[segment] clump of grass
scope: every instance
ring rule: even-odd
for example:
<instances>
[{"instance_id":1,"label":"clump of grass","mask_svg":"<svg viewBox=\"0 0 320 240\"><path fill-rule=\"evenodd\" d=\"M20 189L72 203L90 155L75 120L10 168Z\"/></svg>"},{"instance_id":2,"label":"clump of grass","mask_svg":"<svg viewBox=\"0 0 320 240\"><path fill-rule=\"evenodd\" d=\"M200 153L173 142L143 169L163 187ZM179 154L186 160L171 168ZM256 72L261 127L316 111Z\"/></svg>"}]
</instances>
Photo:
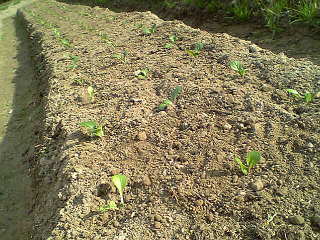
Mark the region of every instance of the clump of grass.
<instances>
[{"instance_id":1,"label":"clump of grass","mask_svg":"<svg viewBox=\"0 0 320 240\"><path fill-rule=\"evenodd\" d=\"M248 153L246 159L246 163L243 163L240 158L236 157L235 160L235 161L239 166L240 169L244 175L248 175L252 168L261 160L261 156L260 152L254 151L252 151Z\"/></svg>"},{"instance_id":2,"label":"clump of grass","mask_svg":"<svg viewBox=\"0 0 320 240\"><path fill-rule=\"evenodd\" d=\"M230 9L230 12L233 14L234 18L240 21L248 21L252 14L252 11L249 5L249 1L247 0L238 0L240 1L235 1L232 5Z\"/></svg>"},{"instance_id":3,"label":"clump of grass","mask_svg":"<svg viewBox=\"0 0 320 240\"><path fill-rule=\"evenodd\" d=\"M320 26L320 13L319 15L320 7L320 2L317 0L300 0L297 5L297 9L293 9L294 15L293 13L293 18L295 18L296 19L290 23L301 22L308 24L312 26Z\"/></svg>"},{"instance_id":4,"label":"clump of grass","mask_svg":"<svg viewBox=\"0 0 320 240\"><path fill-rule=\"evenodd\" d=\"M81 122L80 125L81 126L86 128L88 132L91 136L96 136L100 137L104 136L104 134L103 127L96 122L94 121L88 121L84 122Z\"/></svg>"},{"instance_id":5,"label":"clump of grass","mask_svg":"<svg viewBox=\"0 0 320 240\"><path fill-rule=\"evenodd\" d=\"M182 90L182 87L180 86L178 86L176 87L172 90L170 97L168 98L170 99L166 99L158 106L157 110L159 111L163 111L165 110L176 101L177 97L181 94Z\"/></svg>"},{"instance_id":6,"label":"clump of grass","mask_svg":"<svg viewBox=\"0 0 320 240\"><path fill-rule=\"evenodd\" d=\"M268 4L265 5L263 9L264 19L265 17L266 27L268 27L272 32L274 38L275 33L282 31L282 29L280 26L280 21L283 16L287 13L288 1L286 0L278 0L276 1L272 1Z\"/></svg>"},{"instance_id":7,"label":"clump of grass","mask_svg":"<svg viewBox=\"0 0 320 240\"><path fill-rule=\"evenodd\" d=\"M230 68L239 73L241 77L242 76L243 77L247 71L242 64L238 61L231 61L229 64Z\"/></svg>"},{"instance_id":8,"label":"clump of grass","mask_svg":"<svg viewBox=\"0 0 320 240\"><path fill-rule=\"evenodd\" d=\"M196 42L194 49L186 50L187 53L191 56L195 57L199 55L201 51L204 47L204 43L198 42L197 44Z\"/></svg>"}]
</instances>

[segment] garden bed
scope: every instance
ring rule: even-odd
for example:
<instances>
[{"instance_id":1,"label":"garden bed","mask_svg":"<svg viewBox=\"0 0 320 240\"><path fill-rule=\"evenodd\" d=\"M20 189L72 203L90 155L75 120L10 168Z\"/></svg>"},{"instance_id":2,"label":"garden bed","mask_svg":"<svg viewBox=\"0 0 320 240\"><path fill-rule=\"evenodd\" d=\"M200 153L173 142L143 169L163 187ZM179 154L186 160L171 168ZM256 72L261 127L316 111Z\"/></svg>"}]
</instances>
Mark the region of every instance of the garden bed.
<instances>
[{"instance_id":1,"label":"garden bed","mask_svg":"<svg viewBox=\"0 0 320 240\"><path fill-rule=\"evenodd\" d=\"M104 8L73 5L45 0L21 10L18 15L24 19L33 41L39 79L46 87L42 93L46 115L43 125L39 127L42 138L31 161L37 190L33 212L35 218L34 239L278 239L319 239L320 209L319 98L315 97L311 103L288 94L287 89L294 89L303 94L309 92L317 94L320 80L320 67L308 61L299 61L281 54L276 55L249 42L224 34L212 34L189 27L178 21L164 21L149 12L129 12L116 13ZM111 181L112 176L120 173L126 175L129 181L125 191L125 206L117 210L100 211L110 200L119 201L119 196ZM233 159L238 155L243 159L251 150L260 151L262 159L247 176L242 173ZM90 136L79 124L86 121L94 121L103 127L104 137ZM164 111L159 111L158 107L178 85L182 87L182 94ZM228 65L233 61L240 61L247 70L243 77ZM146 76L138 77L138 70L147 70ZM88 86L94 89L94 98L88 94Z\"/></svg>"}]
</instances>

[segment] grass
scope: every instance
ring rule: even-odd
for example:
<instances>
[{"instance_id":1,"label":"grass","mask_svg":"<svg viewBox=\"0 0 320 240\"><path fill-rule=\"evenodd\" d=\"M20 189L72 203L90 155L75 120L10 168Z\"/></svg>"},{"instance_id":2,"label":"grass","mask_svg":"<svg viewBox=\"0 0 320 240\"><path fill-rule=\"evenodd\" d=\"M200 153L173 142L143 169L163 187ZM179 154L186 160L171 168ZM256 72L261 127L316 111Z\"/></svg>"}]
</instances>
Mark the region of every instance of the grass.
<instances>
[{"instance_id":1,"label":"grass","mask_svg":"<svg viewBox=\"0 0 320 240\"><path fill-rule=\"evenodd\" d=\"M0 11L6 10L7 9L11 6L13 6L21 2L23 0L13 0L11 1L5 2L1 4L0 5Z\"/></svg>"}]
</instances>

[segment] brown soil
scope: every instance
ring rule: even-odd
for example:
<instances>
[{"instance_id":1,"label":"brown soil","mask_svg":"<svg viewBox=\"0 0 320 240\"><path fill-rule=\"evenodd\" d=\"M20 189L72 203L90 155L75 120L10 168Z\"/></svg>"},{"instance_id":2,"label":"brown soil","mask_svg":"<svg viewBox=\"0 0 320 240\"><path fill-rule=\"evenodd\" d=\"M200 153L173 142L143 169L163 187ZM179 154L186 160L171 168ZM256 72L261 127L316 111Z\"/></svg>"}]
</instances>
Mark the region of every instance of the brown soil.
<instances>
[{"instance_id":1,"label":"brown soil","mask_svg":"<svg viewBox=\"0 0 320 240\"><path fill-rule=\"evenodd\" d=\"M319 97L309 104L288 95L285 89L292 88L302 92L317 92L320 87L320 67L309 61L289 58L282 54L277 55L252 43L223 33L213 34L186 26L180 21L164 21L149 12L126 12L116 13L106 9L60 3L50 0L45 0L31 6L19 13L24 18L34 44L35 58L38 62L38 79L49 86L42 92L46 115L44 124L40 128L42 135L41 145L32 159L37 194L34 206L35 226L33 239L233 239L319 239L320 191L320 138ZM119 201L119 196L110 181L113 174L124 173L130 180L125 192L125 207L115 211L100 212L99 207L105 205L109 199ZM242 174L233 159L236 155L244 158L249 150L259 150L264 158L247 177ZM103 125L105 136L101 138L90 137L79 126L79 122L94 120ZM179 84L184 89L174 105L165 111L156 111L157 106L168 97L172 89ZM234 60L240 60L248 71L243 78L227 65ZM185 50L194 48L196 42L202 42L206 45L197 57L189 56ZM149 35L142 34L141 25L151 28L152 24L157 24L157 31ZM86 93L87 86L93 86L96 93L94 102L89 102ZM150 69L146 79L138 79L134 74L138 69ZM164 47L173 33L179 39L170 50ZM129 52L125 62L112 56L125 51ZM78 56L79 60L74 65L70 56ZM61 39L69 40L70 46L63 45Z\"/></svg>"}]
</instances>

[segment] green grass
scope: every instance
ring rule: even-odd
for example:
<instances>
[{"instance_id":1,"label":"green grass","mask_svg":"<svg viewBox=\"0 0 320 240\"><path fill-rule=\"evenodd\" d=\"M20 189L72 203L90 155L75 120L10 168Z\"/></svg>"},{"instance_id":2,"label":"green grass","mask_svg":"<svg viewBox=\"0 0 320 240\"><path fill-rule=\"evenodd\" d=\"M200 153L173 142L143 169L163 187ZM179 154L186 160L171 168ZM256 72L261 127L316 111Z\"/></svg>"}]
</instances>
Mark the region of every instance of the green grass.
<instances>
[{"instance_id":1,"label":"green grass","mask_svg":"<svg viewBox=\"0 0 320 240\"><path fill-rule=\"evenodd\" d=\"M0 11L6 10L7 9L11 6L15 5L21 2L23 0L13 0L6 2L0 1Z\"/></svg>"}]
</instances>

